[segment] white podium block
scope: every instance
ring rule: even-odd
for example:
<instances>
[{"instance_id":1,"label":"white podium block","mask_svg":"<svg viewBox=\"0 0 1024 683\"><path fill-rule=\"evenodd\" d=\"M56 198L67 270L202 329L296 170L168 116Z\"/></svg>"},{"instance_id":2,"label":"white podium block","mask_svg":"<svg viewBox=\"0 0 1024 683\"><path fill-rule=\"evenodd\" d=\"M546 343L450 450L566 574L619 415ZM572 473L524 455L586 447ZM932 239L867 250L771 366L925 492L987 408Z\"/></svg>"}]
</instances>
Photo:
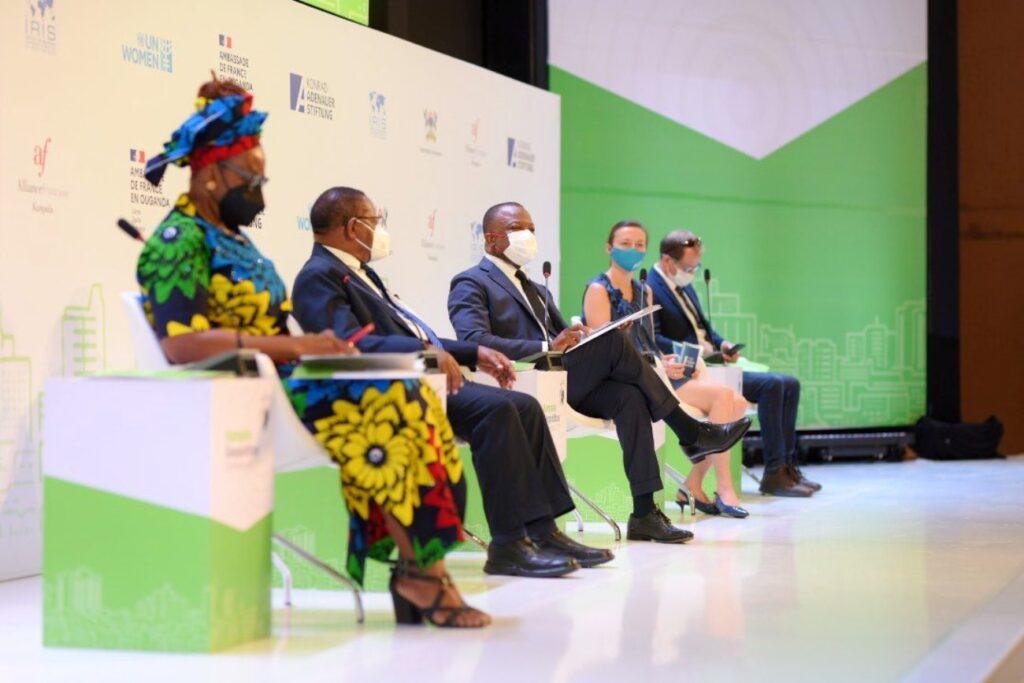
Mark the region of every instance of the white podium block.
<instances>
[{"instance_id":1,"label":"white podium block","mask_svg":"<svg viewBox=\"0 0 1024 683\"><path fill-rule=\"evenodd\" d=\"M214 651L270 635L270 537L273 490L273 454L260 444L272 390L268 380L231 378L164 380L124 378L55 379L46 383L44 447L44 641L45 645L169 651Z\"/></svg>"}]
</instances>

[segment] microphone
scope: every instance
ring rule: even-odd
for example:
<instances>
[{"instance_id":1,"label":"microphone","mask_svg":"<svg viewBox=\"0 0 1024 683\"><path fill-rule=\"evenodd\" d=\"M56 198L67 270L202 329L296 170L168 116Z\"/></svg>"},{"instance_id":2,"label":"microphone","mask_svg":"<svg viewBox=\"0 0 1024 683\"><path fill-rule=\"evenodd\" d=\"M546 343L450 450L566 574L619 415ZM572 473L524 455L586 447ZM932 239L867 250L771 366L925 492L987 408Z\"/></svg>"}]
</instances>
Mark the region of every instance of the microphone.
<instances>
[{"instance_id":1,"label":"microphone","mask_svg":"<svg viewBox=\"0 0 1024 683\"><path fill-rule=\"evenodd\" d=\"M639 303L639 309L643 309L645 306L645 300L646 288L648 273L647 269L641 268L639 272L639 280L641 285ZM639 321L642 327L649 316L646 316Z\"/></svg>"},{"instance_id":2,"label":"microphone","mask_svg":"<svg viewBox=\"0 0 1024 683\"><path fill-rule=\"evenodd\" d=\"M704 274L703 278L706 286L707 311L705 316L707 320L709 330L708 335L710 339L711 334L709 331L713 329L711 321L711 299L710 288L711 274L709 269L704 269Z\"/></svg>"},{"instance_id":3,"label":"microphone","mask_svg":"<svg viewBox=\"0 0 1024 683\"><path fill-rule=\"evenodd\" d=\"M549 280L552 270L550 261L543 261L542 270L544 278L545 293L544 300L544 319L543 321L545 339L550 350L549 317L548 303L549 289Z\"/></svg>"},{"instance_id":4,"label":"microphone","mask_svg":"<svg viewBox=\"0 0 1024 683\"><path fill-rule=\"evenodd\" d=\"M117 226L130 237L139 241L145 241L140 231L125 219L122 218L117 221Z\"/></svg>"}]
</instances>

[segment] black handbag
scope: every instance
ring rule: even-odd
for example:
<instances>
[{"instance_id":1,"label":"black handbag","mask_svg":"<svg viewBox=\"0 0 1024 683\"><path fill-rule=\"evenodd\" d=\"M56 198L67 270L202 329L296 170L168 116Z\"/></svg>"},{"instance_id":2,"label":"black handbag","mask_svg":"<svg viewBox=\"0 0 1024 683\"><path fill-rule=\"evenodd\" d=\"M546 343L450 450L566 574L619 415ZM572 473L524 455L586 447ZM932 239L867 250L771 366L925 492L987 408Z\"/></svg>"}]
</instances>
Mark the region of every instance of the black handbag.
<instances>
[{"instance_id":1,"label":"black handbag","mask_svg":"<svg viewBox=\"0 0 1024 683\"><path fill-rule=\"evenodd\" d=\"M921 457L938 460L975 459L1004 457L997 451L1004 431L1002 423L994 416L990 416L986 421L979 423L948 423L923 416L915 425L915 441L914 448Z\"/></svg>"}]
</instances>

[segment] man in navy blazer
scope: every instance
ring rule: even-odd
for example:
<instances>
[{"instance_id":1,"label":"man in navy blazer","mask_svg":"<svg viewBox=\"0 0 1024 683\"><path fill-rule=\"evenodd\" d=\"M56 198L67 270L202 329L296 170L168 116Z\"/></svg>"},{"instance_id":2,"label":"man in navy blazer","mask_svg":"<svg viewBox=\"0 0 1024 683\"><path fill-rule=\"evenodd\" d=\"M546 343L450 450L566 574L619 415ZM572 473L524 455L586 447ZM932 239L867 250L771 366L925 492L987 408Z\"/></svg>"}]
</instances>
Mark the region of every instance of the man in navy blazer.
<instances>
[{"instance_id":1,"label":"man in navy blazer","mask_svg":"<svg viewBox=\"0 0 1024 683\"><path fill-rule=\"evenodd\" d=\"M430 327L396 296L368 264L386 256L390 252L385 215L378 212L372 201L359 190L339 186L323 192L310 211L315 244L311 256L298 274L293 290L294 316L306 331L332 330L340 339L348 337L371 322L375 329L356 344L363 352L419 352L429 349L438 351L438 364L449 375L448 417L457 436L469 442L492 537L484 570L488 573L538 577L563 575L578 568L599 565L614 558L611 551L580 545L559 531L553 520L574 508L543 410L535 399L525 394L463 381L458 365L477 366L507 387L515 380L511 363L503 354L473 342L439 339Z\"/></svg>"},{"instance_id":2,"label":"man in navy blazer","mask_svg":"<svg viewBox=\"0 0 1024 683\"><path fill-rule=\"evenodd\" d=\"M654 447L651 421L662 420L675 432L690 459L699 460L711 453L729 449L749 427L749 418L724 425L700 423L687 416L674 396L624 333L614 331L597 338L561 358L568 375L567 403L584 415L614 420L624 452L624 463L633 498L633 511L628 522L627 539L675 543L687 542L693 534L675 527L653 503L653 494L663 487ZM455 276L451 284L448 302L449 315L459 339L486 344L516 360L546 351L565 352L578 345L587 328L580 326L568 327L546 289L528 278L521 268L536 256L535 226L529 213L519 203L509 202L490 207L483 218L486 256L479 264Z\"/></svg>"},{"instance_id":3,"label":"man in navy blazer","mask_svg":"<svg viewBox=\"0 0 1024 683\"><path fill-rule=\"evenodd\" d=\"M665 236L660 243L660 259L648 281L652 289L654 301L663 307L655 315L655 337L660 350L665 353L673 353L672 341L687 342L703 346L705 354L721 349L726 360L734 361L740 355L726 353L733 345L712 329L691 283L700 266L703 250L702 241L690 231L676 230ZM760 489L763 494L791 497L808 497L821 486L806 479L796 463L796 422L800 385L797 378L783 374L743 372L743 394L746 399L757 404L764 448L765 470Z\"/></svg>"}]
</instances>

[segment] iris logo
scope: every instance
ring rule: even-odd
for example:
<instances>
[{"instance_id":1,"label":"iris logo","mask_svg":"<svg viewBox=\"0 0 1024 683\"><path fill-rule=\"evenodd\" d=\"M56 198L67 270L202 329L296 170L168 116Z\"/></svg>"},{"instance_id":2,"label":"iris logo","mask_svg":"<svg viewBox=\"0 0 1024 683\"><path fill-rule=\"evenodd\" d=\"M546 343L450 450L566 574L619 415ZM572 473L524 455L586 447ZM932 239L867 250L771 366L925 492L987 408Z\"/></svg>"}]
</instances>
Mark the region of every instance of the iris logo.
<instances>
[{"instance_id":1,"label":"iris logo","mask_svg":"<svg viewBox=\"0 0 1024 683\"><path fill-rule=\"evenodd\" d=\"M45 171L46 167L49 145L52 139L48 137L42 145L37 145L34 147L33 158L33 163L38 170L37 177L42 177Z\"/></svg>"},{"instance_id":2,"label":"iris logo","mask_svg":"<svg viewBox=\"0 0 1024 683\"><path fill-rule=\"evenodd\" d=\"M387 122L386 97L383 93L376 91L369 92L369 101L370 109L369 120L370 134L374 137L381 139L387 138Z\"/></svg>"},{"instance_id":3,"label":"iris logo","mask_svg":"<svg viewBox=\"0 0 1024 683\"><path fill-rule=\"evenodd\" d=\"M130 150L130 160L135 163L144 164L146 163L146 155L144 150L132 148Z\"/></svg>"},{"instance_id":4,"label":"iris logo","mask_svg":"<svg viewBox=\"0 0 1024 683\"><path fill-rule=\"evenodd\" d=\"M25 17L24 26L26 46L30 49L46 54L56 55L57 30L54 9L54 0L27 0L28 12Z\"/></svg>"}]
</instances>

